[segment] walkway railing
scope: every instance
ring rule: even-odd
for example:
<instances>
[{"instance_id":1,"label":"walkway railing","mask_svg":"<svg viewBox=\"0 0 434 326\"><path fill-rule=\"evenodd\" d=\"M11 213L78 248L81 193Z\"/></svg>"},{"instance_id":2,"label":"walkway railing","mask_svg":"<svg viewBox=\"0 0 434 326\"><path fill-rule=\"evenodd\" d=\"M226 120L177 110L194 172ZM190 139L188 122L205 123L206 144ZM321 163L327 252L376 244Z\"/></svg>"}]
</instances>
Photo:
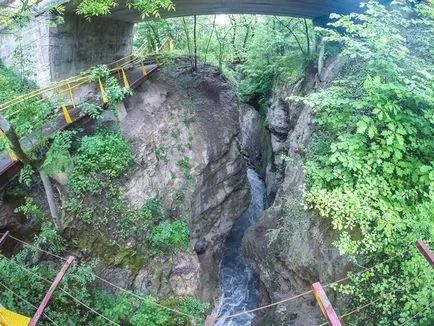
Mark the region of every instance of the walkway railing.
<instances>
[{"instance_id":1,"label":"walkway railing","mask_svg":"<svg viewBox=\"0 0 434 326\"><path fill-rule=\"evenodd\" d=\"M43 95L55 93L57 92L58 94L67 93L70 95L71 91L81 85L91 82L91 71L87 70L76 76L70 77L64 80L53 83L46 87L40 88L1 104L0 105L0 113L14 106L22 103L28 100L36 98ZM115 61L107 64L111 73L119 72L130 68L138 64L145 65L145 64L154 63L159 64L157 55L164 49L168 47L172 43L171 39L166 39L156 53L152 54L147 58L144 58L146 48L146 44L143 44L135 53Z\"/></svg>"},{"instance_id":2,"label":"walkway railing","mask_svg":"<svg viewBox=\"0 0 434 326\"><path fill-rule=\"evenodd\" d=\"M0 114L9 120L35 104L55 102L60 114L63 115L63 121L50 121L45 129L48 129L44 136L48 136L54 132L62 129L81 118L80 111L78 107L80 103L85 101L91 91L99 91L100 100L93 98L92 101L98 101L101 105L108 102L107 95L102 80L93 78L90 69L78 75L53 83L49 86L40 88L0 104ZM155 71L160 67L160 54L167 49L172 49L172 41L168 39L161 44L163 45L152 54L146 55L146 44L143 45L132 54L108 64L107 66L112 76L117 76L118 80L128 89L137 87ZM5 151L0 151L0 188L6 184L18 171L19 166L6 176L2 176L19 160L12 150L2 130L0 128L0 140L4 145ZM55 116L52 119L60 116L54 112ZM23 146L25 150L30 149ZM27 134L25 137L30 138Z\"/></svg>"}]
</instances>

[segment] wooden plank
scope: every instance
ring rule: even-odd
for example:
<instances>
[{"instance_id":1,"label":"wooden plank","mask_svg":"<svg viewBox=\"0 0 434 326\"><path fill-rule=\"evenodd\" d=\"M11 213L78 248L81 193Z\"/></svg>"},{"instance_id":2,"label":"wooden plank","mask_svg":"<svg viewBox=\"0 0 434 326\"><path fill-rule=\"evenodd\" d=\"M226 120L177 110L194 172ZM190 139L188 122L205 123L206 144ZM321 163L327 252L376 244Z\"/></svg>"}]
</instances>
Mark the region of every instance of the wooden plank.
<instances>
[{"instance_id":1,"label":"wooden plank","mask_svg":"<svg viewBox=\"0 0 434 326\"><path fill-rule=\"evenodd\" d=\"M418 248L421 253L427 260L431 266L432 267L434 268L434 255L429 249L427 245L421 240L417 240L416 243L417 248Z\"/></svg>"},{"instance_id":2,"label":"wooden plank","mask_svg":"<svg viewBox=\"0 0 434 326\"><path fill-rule=\"evenodd\" d=\"M42 315L45 309L48 305L55 290L61 281L65 274L68 269L74 260L76 258L72 256L69 256L67 260L51 285L38 308L29 325L30 326L35 326Z\"/></svg>"},{"instance_id":3,"label":"wooden plank","mask_svg":"<svg viewBox=\"0 0 434 326\"><path fill-rule=\"evenodd\" d=\"M5 242L7 238L10 233L10 232L8 229L2 236L0 239L0 247L3 243L4 242Z\"/></svg>"},{"instance_id":4,"label":"wooden plank","mask_svg":"<svg viewBox=\"0 0 434 326\"><path fill-rule=\"evenodd\" d=\"M319 281L311 285L311 287L313 291L313 293L320 307L323 314L330 326L340 326L342 325L337 315L326 294Z\"/></svg>"},{"instance_id":5,"label":"wooden plank","mask_svg":"<svg viewBox=\"0 0 434 326\"><path fill-rule=\"evenodd\" d=\"M206 317L205 326L213 326L215 325L216 317L211 315L210 315Z\"/></svg>"}]
</instances>

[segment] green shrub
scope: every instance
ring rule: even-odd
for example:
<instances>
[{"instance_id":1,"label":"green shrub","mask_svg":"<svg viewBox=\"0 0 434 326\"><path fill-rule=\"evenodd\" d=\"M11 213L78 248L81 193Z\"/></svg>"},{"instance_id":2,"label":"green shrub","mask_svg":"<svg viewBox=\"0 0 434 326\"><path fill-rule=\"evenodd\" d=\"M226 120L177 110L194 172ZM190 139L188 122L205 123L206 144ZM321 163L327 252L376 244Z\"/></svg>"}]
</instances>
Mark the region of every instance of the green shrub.
<instances>
[{"instance_id":1,"label":"green shrub","mask_svg":"<svg viewBox=\"0 0 434 326\"><path fill-rule=\"evenodd\" d=\"M165 216L162 201L157 199L151 199L146 201L145 205L141 208L140 213L140 215L148 219L152 219L158 221L164 218Z\"/></svg>"},{"instance_id":2,"label":"green shrub","mask_svg":"<svg viewBox=\"0 0 434 326\"><path fill-rule=\"evenodd\" d=\"M70 175L68 184L72 191L77 195L82 195L86 192L97 193L102 190L100 184L106 178L111 179L117 177L128 169L133 162L133 158L129 150L128 144L120 134L115 132L99 132L93 135L83 137L80 141L77 152L73 158L74 169Z\"/></svg>"},{"instance_id":3,"label":"green shrub","mask_svg":"<svg viewBox=\"0 0 434 326\"><path fill-rule=\"evenodd\" d=\"M181 133L180 129L179 128L175 128L171 130L171 134L170 132L172 138L178 139Z\"/></svg>"},{"instance_id":4,"label":"green shrub","mask_svg":"<svg viewBox=\"0 0 434 326\"><path fill-rule=\"evenodd\" d=\"M148 238L153 248L156 252L163 253L165 250L170 249L175 251L180 250L188 250L189 241L189 230L188 225L184 222L179 220L172 222L166 220L162 222L151 231Z\"/></svg>"},{"instance_id":5,"label":"green shrub","mask_svg":"<svg viewBox=\"0 0 434 326\"><path fill-rule=\"evenodd\" d=\"M79 105L80 111L80 116L88 116L93 119L98 120L100 120L102 118L102 114L104 110L103 107L90 103L89 103L86 102Z\"/></svg>"},{"instance_id":6,"label":"green shrub","mask_svg":"<svg viewBox=\"0 0 434 326\"><path fill-rule=\"evenodd\" d=\"M434 89L433 51L434 29L431 18L423 10L424 4L414 6L409 2L395 2L392 11L370 0L365 13L348 16L334 16L338 20L333 24L337 29L325 32L328 40L338 42L343 46L341 55L348 57L349 65L362 64L362 69L347 69L341 79L328 89L311 95L305 101L314 109L317 128L311 153L306 164L307 187L305 197L307 207L328 219L340 235L335 243L342 254L347 254L356 262L355 266L376 266L372 271L351 277L351 281L338 287L340 292L351 295L353 309L378 299L378 303L351 320L354 325L401 325L413 315L419 315L414 324L427 325L433 322L428 303L434 301L433 271L414 247L414 241L422 237L430 246L434 246L434 131L433 127ZM339 34L339 29L347 30L345 34Z\"/></svg>"},{"instance_id":7,"label":"green shrub","mask_svg":"<svg viewBox=\"0 0 434 326\"><path fill-rule=\"evenodd\" d=\"M32 132L38 130L54 116L54 111L49 103L49 101L45 103L40 101L40 97L36 97L10 107L1 113L8 119L8 120L15 129L17 133L20 137L27 135ZM38 87L36 84L17 75L12 70L8 69L0 62L0 103L4 103L10 101L10 100L34 90ZM0 140L0 149L4 148L2 143Z\"/></svg>"}]
</instances>

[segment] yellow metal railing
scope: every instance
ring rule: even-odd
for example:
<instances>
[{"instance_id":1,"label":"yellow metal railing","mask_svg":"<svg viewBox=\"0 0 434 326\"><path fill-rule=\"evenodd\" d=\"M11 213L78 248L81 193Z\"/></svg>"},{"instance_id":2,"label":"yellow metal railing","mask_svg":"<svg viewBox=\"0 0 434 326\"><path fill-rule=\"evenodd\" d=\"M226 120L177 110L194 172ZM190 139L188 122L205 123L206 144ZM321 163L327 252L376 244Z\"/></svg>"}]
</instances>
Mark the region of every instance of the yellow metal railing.
<instances>
[{"instance_id":1,"label":"yellow metal railing","mask_svg":"<svg viewBox=\"0 0 434 326\"><path fill-rule=\"evenodd\" d=\"M48 101L53 96L59 96L66 93L66 96L69 100L72 107L76 108L76 102L74 99L73 91L80 86L94 81L91 76L91 71L87 70L79 75L68 78L64 80L53 83L47 87L40 88L10 100L4 103L0 104L0 113L6 110L30 100L36 100L31 104L36 104ZM123 81L125 88L131 88L125 70L140 65L143 77L147 75L146 64L155 64L160 65L158 61L158 55L165 49L173 50L173 43L171 39L166 39L163 43L161 47L156 50L156 53L150 55L146 59L144 54L146 49L146 44L144 44L134 53L108 64L109 71L112 73L118 73L119 79ZM64 99L62 99L60 106L67 124L73 123L70 116ZM108 103L107 95L104 89L102 81L98 77L98 86L99 86L103 103ZM7 112L7 119L9 119L27 108L24 104L22 107L12 112ZM4 145L12 161L17 161L16 156L7 144ZM4 138L4 134L0 131L0 138Z\"/></svg>"},{"instance_id":2,"label":"yellow metal railing","mask_svg":"<svg viewBox=\"0 0 434 326\"><path fill-rule=\"evenodd\" d=\"M91 81L90 70L83 72L80 75L71 77L67 79L53 83L49 86L38 89L13 99L4 103L0 104L0 113L11 107L49 92L51 92L62 88L66 88L58 91L59 95L63 93L68 92L72 100L72 89L82 85ZM146 44L143 44L136 52L136 54L132 54L108 64L109 69L112 73L130 68L138 64L144 65L146 63L157 63L156 55L160 54L166 47L170 52L173 47L173 41L168 38L162 43L161 47L157 49L156 53L149 57L155 56L154 62L151 60L153 59L144 60L143 56L146 48ZM121 65L121 61L125 61ZM72 84L76 85L71 86Z\"/></svg>"},{"instance_id":3,"label":"yellow metal railing","mask_svg":"<svg viewBox=\"0 0 434 326\"><path fill-rule=\"evenodd\" d=\"M54 92L58 90L57 94L68 92L71 97L71 90L83 84L90 82L91 78L90 72L89 70L84 72L77 76L74 76L64 80L53 83L49 86L38 89L13 99L4 103L0 104L0 112L2 112L9 108L13 106L50 92ZM131 67L142 61L148 62L139 56L142 54L138 52L137 56L132 54L126 57L120 59L107 65L109 67L115 67L110 69L110 72L115 72L120 69L126 69ZM125 62L119 65L117 64L123 60L125 60Z\"/></svg>"}]
</instances>

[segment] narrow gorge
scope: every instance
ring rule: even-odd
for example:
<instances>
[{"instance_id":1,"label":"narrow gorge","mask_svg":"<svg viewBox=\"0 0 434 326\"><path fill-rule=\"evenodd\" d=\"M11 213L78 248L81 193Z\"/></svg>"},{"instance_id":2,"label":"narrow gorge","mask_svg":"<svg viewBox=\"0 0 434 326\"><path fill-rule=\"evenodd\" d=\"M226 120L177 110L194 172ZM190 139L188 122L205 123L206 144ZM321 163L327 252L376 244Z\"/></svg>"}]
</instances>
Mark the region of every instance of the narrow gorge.
<instances>
[{"instance_id":1,"label":"narrow gorge","mask_svg":"<svg viewBox=\"0 0 434 326\"><path fill-rule=\"evenodd\" d=\"M434 247L434 52L434 0L412 1L379 1L326 3L235 1L226 4L211 0L193 6L182 0L131 1L99 0L20 2L6 0L0 11L0 326L90 325L145 326L341 326L433 325L434 279L431 251Z\"/></svg>"},{"instance_id":2,"label":"narrow gorge","mask_svg":"<svg viewBox=\"0 0 434 326\"><path fill-rule=\"evenodd\" d=\"M145 201L164 199L162 209L172 221L188 218L191 248L168 256L150 255L141 248L144 239L139 233L118 237L123 228L109 223L108 229L99 229L98 234L85 223L67 219L69 191L60 177L56 186L62 211L62 232L69 242L78 244L73 254L84 262L98 258L96 273L119 287L131 289L137 293L161 297L193 295L212 304L219 317L255 308L261 303L266 303L298 291L301 286L315 279L315 272L306 273L305 250L321 251L324 236L320 233L317 238L309 239L310 249L294 247L291 258L275 256L276 249L268 235L282 220L287 198L280 189L285 187L285 193L294 193L295 199L302 181L302 148L309 145L311 130L309 108L285 105L285 97L313 86L311 81L303 79L294 84L282 86L276 85L270 108L267 129L259 113L252 107L238 102L235 89L223 75L210 66L200 66L199 72L191 74L189 65L181 61L170 67L164 68L118 107L118 118L107 110L100 120L84 122L80 137L119 126L130 145L134 163L117 182L123 194L128 210L140 209ZM30 239L38 224L28 224L22 214L12 212L25 198L26 189L15 182L2 191L3 204L8 210L2 210L2 229L11 229L18 238ZM225 321L221 325L246 325L263 316L252 313L245 316ZM29 189L32 196L43 209L47 208L38 184ZM268 269L278 262L287 270L288 278L278 278ZM88 196L81 202L89 207L97 206L101 196ZM297 159L288 164L280 156L287 152ZM296 305L283 316L295 316L300 307ZM321 257L324 264L331 264L333 256ZM294 228L294 234L309 233L304 225L302 230ZM336 276L335 271L329 269L330 277ZM103 284L97 281L97 285L112 291ZM281 290L276 292L276 283ZM9 244L8 251L14 250Z\"/></svg>"}]
</instances>

